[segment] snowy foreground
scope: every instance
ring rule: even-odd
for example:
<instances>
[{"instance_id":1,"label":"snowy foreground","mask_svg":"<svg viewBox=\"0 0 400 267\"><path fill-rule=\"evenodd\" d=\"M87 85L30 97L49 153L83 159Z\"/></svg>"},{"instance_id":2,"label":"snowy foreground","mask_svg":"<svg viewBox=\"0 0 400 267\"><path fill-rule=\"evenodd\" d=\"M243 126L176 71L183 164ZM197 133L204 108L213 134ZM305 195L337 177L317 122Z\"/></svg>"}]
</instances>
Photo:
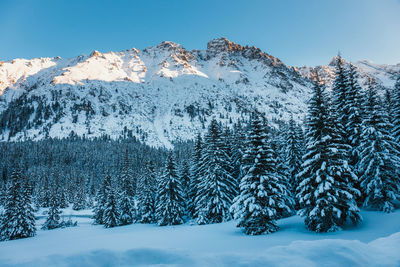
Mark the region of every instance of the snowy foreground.
<instances>
[{"instance_id":1,"label":"snowy foreground","mask_svg":"<svg viewBox=\"0 0 400 267\"><path fill-rule=\"evenodd\" d=\"M153 225L137 224L109 229L92 225L92 221L89 217L89 210L73 214L73 219L78 221L78 227L44 231L39 229L36 237L0 243L0 266L146 266L153 265L170 266L319 266L400 266L400 211L390 214L363 211L364 222L358 228L351 227L338 233L317 234L306 230L302 218L295 216L279 221L280 230L274 234L259 236L246 236L236 227L234 222L200 226L187 224L179 226L160 227ZM44 220L39 219L38 227ZM71 210L63 213L70 214Z\"/></svg>"}]
</instances>

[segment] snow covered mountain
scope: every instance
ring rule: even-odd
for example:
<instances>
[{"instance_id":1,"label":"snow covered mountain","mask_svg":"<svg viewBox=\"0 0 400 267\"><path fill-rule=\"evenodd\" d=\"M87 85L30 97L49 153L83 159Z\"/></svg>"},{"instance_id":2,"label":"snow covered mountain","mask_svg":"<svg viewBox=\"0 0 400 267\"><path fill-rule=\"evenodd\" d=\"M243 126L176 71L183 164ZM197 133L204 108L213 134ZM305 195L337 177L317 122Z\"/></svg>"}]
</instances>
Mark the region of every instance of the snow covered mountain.
<instances>
[{"instance_id":1,"label":"snow covered mountain","mask_svg":"<svg viewBox=\"0 0 400 267\"><path fill-rule=\"evenodd\" d=\"M296 68L285 65L278 59L257 48L236 44L224 38L209 41L206 50L198 50L188 51L180 45L172 42L163 42L156 46L140 50L134 48L127 51L103 53L95 51L88 56L84 55L69 59L55 58L18 59L0 63L0 140L20 140L31 139L36 140L48 137L65 137L71 134L88 137L94 137L106 134L112 137L130 134L151 145L171 147L174 140L185 140L192 139L198 131L202 131L213 117L229 125L243 117L255 108L265 112L272 123L281 120L287 120L291 114L298 119L303 119L307 107L306 102L309 97L311 84L309 79L312 68ZM400 66L377 65L367 62L360 62L356 64L361 71L378 78L386 86L393 86L394 73L400 71ZM333 66L328 65L320 68L325 71L327 83L333 77Z\"/></svg>"}]
</instances>

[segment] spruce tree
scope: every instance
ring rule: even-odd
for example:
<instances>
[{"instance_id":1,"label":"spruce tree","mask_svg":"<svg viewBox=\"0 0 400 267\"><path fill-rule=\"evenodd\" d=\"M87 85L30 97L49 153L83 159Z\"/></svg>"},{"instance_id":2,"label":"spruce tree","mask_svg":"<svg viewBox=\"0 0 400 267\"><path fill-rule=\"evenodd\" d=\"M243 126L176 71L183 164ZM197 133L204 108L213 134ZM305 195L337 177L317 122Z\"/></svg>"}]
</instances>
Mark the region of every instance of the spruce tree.
<instances>
[{"instance_id":1,"label":"spruce tree","mask_svg":"<svg viewBox=\"0 0 400 267\"><path fill-rule=\"evenodd\" d=\"M394 105L393 110L393 136L395 140L399 145L400 143L400 74L398 74L398 77L396 82L394 86L393 95L393 101Z\"/></svg>"},{"instance_id":2,"label":"spruce tree","mask_svg":"<svg viewBox=\"0 0 400 267\"><path fill-rule=\"evenodd\" d=\"M48 213L48 215L45 222L42 226L42 229L47 230L49 230L57 228L61 226L60 216L61 212L59 209L59 203L57 199L56 192L54 189L52 195L50 202L50 207Z\"/></svg>"},{"instance_id":3,"label":"spruce tree","mask_svg":"<svg viewBox=\"0 0 400 267\"><path fill-rule=\"evenodd\" d=\"M188 204L187 206L188 212L193 218L195 215L195 211L196 207L195 203L198 190L199 183L201 180L202 175L201 172L200 163L201 165L202 147L203 147L202 140L200 133L199 132L195 141L195 145L193 151L191 162L192 162L191 167L191 168L190 184L187 199L188 197Z\"/></svg>"},{"instance_id":4,"label":"spruce tree","mask_svg":"<svg viewBox=\"0 0 400 267\"><path fill-rule=\"evenodd\" d=\"M318 75L313 90L313 95L309 103L309 109L307 121L307 152L303 158L304 161L301 167L301 171L298 175L299 182L297 197L301 208L299 212L300 216L305 216L305 223L308 229L317 232L331 232L336 231L342 228L348 219L351 219L355 224L361 220L358 208L355 202L355 198L360 192L351 186L357 178L354 174L346 161L347 151L340 134L342 130L334 127L334 118L331 114L328 101L322 85L320 85Z\"/></svg>"},{"instance_id":5,"label":"spruce tree","mask_svg":"<svg viewBox=\"0 0 400 267\"><path fill-rule=\"evenodd\" d=\"M107 191L110 186L111 188L111 177L110 175L106 175L103 181L103 183L101 187L98 191L96 198L96 203L93 212L94 213L93 217L95 225L96 224L102 224L104 223L103 219L104 211L108 195L107 196Z\"/></svg>"},{"instance_id":6,"label":"spruce tree","mask_svg":"<svg viewBox=\"0 0 400 267\"><path fill-rule=\"evenodd\" d=\"M391 213L394 209L394 202L400 199L400 169L399 146L395 141L388 131L391 127L388 118L383 114L382 107L379 102L376 91L376 85L374 81L370 79L364 108L366 113L366 117L362 124L363 130L361 135L360 154L361 159L358 166L361 182L361 187L364 198L364 207L375 209Z\"/></svg>"},{"instance_id":7,"label":"spruce tree","mask_svg":"<svg viewBox=\"0 0 400 267\"><path fill-rule=\"evenodd\" d=\"M241 181L240 186L240 194L236 197L233 205L231 209L234 214L234 218L239 220L237 227L243 227L246 234L255 235L274 232L278 230L276 222L280 210L285 209L289 214L291 203L291 198L285 184L283 177L277 172L276 165L276 160L264 128L263 122L258 114L254 114L251 121L251 125L246 144L246 151L243 157L243 166L244 176Z\"/></svg>"},{"instance_id":8,"label":"spruce tree","mask_svg":"<svg viewBox=\"0 0 400 267\"><path fill-rule=\"evenodd\" d=\"M108 174L107 182L108 181L110 181L110 185L108 183L105 189L106 195L106 199L104 207L102 222L103 222L105 228L111 228L119 225L119 217L120 219L118 208L116 196L114 189L111 184L111 176Z\"/></svg>"},{"instance_id":9,"label":"spruce tree","mask_svg":"<svg viewBox=\"0 0 400 267\"><path fill-rule=\"evenodd\" d=\"M162 226L171 225L177 225L183 223L184 208L184 201L182 197L182 186L176 171L175 163L171 152L168 156L163 176L161 177L160 182L157 201L156 216L157 214L158 225Z\"/></svg>"},{"instance_id":10,"label":"spruce tree","mask_svg":"<svg viewBox=\"0 0 400 267\"><path fill-rule=\"evenodd\" d=\"M0 232L1 240L12 240L34 236L36 232L35 221L31 198L31 191L28 184L23 185L23 179L18 167L17 167L11 175L10 183L8 187L6 201L0 227Z\"/></svg>"},{"instance_id":11,"label":"spruce tree","mask_svg":"<svg viewBox=\"0 0 400 267\"><path fill-rule=\"evenodd\" d=\"M134 197L134 190L132 184L132 176L130 170L130 162L128 154L128 150L126 150L125 157L121 171L121 176L120 174L121 182L121 188L119 196L120 200L119 199L120 224L125 225L132 224L136 217L136 213Z\"/></svg>"},{"instance_id":12,"label":"spruce tree","mask_svg":"<svg viewBox=\"0 0 400 267\"><path fill-rule=\"evenodd\" d=\"M199 167L201 175L201 179L198 184L197 190L197 194L195 202L196 207L195 216L199 224L214 223L218 223L232 219L229 209L235 196L237 195L235 179L231 175L230 170L225 164L230 161L224 149L224 145L221 133L220 126L214 118L210 124L208 131L205 137L205 143L201 158Z\"/></svg>"},{"instance_id":13,"label":"spruce tree","mask_svg":"<svg viewBox=\"0 0 400 267\"><path fill-rule=\"evenodd\" d=\"M139 201L140 205L140 223L155 223L155 185L154 187L155 181L155 170L153 162L149 161L146 165L145 172L142 178L140 185Z\"/></svg>"},{"instance_id":14,"label":"spruce tree","mask_svg":"<svg viewBox=\"0 0 400 267\"><path fill-rule=\"evenodd\" d=\"M75 210L81 210L86 208L86 193L84 179L81 175L80 177L76 179L77 182L76 191L74 196L74 200L72 209Z\"/></svg>"},{"instance_id":15,"label":"spruce tree","mask_svg":"<svg viewBox=\"0 0 400 267\"><path fill-rule=\"evenodd\" d=\"M288 167L288 176L290 188L289 189L294 199L296 194L296 189L298 185L298 182L296 178L298 172L302 163L303 149L301 142L301 138L300 134L301 128L297 125L292 116L289 122L288 129L286 136L286 138L285 161Z\"/></svg>"},{"instance_id":16,"label":"spruce tree","mask_svg":"<svg viewBox=\"0 0 400 267\"><path fill-rule=\"evenodd\" d=\"M347 100L345 104L346 106L345 110L347 110L349 115L345 128L347 135L348 144L350 145L349 158L349 163L353 170L358 174L357 167L358 163L360 159L359 156L359 150L361 130L361 124L363 119L362 100L361 88L357 81L358 76L356 68L353 64L350 64L348 69L347 88L348 86L347 95Z\"/></svg>"}]
</instances>

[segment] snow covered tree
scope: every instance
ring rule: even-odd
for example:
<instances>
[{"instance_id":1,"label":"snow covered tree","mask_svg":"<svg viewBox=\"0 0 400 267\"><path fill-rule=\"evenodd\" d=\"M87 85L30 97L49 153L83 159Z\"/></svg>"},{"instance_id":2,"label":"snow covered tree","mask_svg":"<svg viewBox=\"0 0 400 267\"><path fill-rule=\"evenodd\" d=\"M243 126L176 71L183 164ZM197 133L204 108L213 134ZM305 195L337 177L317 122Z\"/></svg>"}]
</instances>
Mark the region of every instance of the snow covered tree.
<instances>
[{"instance_id":1,"label":"snow covered tree","mask_svg":"<svg viewBox=\"0 0 400 267\"><path fill-rule=\"evenodd\" d=\"M187 199L188 197L188 204L187 206L188 212L193 218L195 214L195 203L198 190L198 186L202 176L201 173L200 163L202 153L202 149L203 145L202 140L200 133L199 133L195 141L195 146L194 146L192 158L190 184Z\"/></svg>"},{"instance_id":2,"label":"snow covered tree","mask_svg":"<svg viewBox=\"0 0 400 267\"><path fill-rule=\"evenodd\" d=\"M313 95L309 103L309 109L307 121L307 152L303 158L304 161L301 167L301 171L298 175L299 182L297 197L301 208L299 212L300 216L305 216L305 223L308 229L317 232L329 232L336 231L342 228L349 218L355 223L359 222L361 218L355 199L359 192L351 186L357 178L352 171L346 160L346 148L342 141L340 134L340 129L335 128L333 118L330 113L326 94L317 76L313 91Z\"/></svg>"},{"instance_id":3,"label":"snow covered tree","mask_svg":"<svg viewBox=\"0 0 400 267\"><path fill-rule=\"evenodd\" d=\"M181 181L182 189L182 197L184 201L184 208L186 212L188 209L190 199L189 201L189 198L190 184L191 176L190 169L189 165L186 160L183 160L183 161L180 168L179 175L179 180Z\"/></svg>"},{"instance_id":4,"label":"snow covered tree","mask_svg":"<svg viewBox=\"0 0 400 267\"><path fill-rule=\"evenodd\" d=\"M347 100L345 104L346 106L345 110L347 110L349 116L348 117L345 129L347 136L348 145L350 145L349 158L349 164L356 173L357 171L357 166L360 159L359 156L359 149L361 130L361 123L363 119L362 102L361 88L357 81L358 76L356 68L353 64L350 64L348 69L347 86L348 87L347 94Z\"/></svg>"},{"instance_id":5,"label":"snow covered tree","mask_svg":"<svg viewBox=\"0 0 400 267\"><path fill-rule=\"evenodd\" d=\"M165 168L163 175L160 180L157 202L156 214L158 222L158 225L162 226L183 224L184 206L183 208L184 201L182 197L182 186L176 171L176 168L172 152L168 156Z\"/></svg>"},{"instance_id":6,"label":"snow covered tree","mask_svg":"<svg viewBox=\"0 0 400 267\"><path fill-rule=\"evenodd\" d=\"M120 219L118 208L117 201L114 189L111 184L111 177L112 176L108 175L107 181L110 181L110 184L107 183L107 185L105 189L106 195L106 199L104 207L102 222L106 228L111 228L119 225L119 217Z\"/></svg>"},{"instance_id":7,"label":"snow covered tree","mask_svg":"<svg viewBox=\"0 0 400 267\"><path fill-rule=\"evenodd\" d=\"M400 74L398 74L398 77L394 87L393 94L393 101L394 105L393 112L393 136L395 140L399 145L400 143Z\"/></svg>"},{"instance_id":8,"label":"snow covered tree","mask_svg":"<svg viewBox=\"0 0 400 267\"><path fill-rule=\"evenodd\" d=\"M81 210L86 208L86 193L84 179L81 175L79 178L77 176L76 183L76 190L72 209L75 210Z\"/></svg>"},{"instance_id":9,"label":"snow covered tree","mask_svg":"<svg viewBox=\"0 0 400 267\"><path fill-rule=\"evenodd\" d=\"M276 167L276 160L263 125L263 121L259 115L255 114L252 119L246 145L246 151L243 157L243 166L244 176L241 181L240 186L240 194L236 197L231 209L234 214L234 218L239 220L237 227L243 227L246 234L253 235L276 232L278 228L276 221L278 217L278 210L286 209L290 213L291 199L283 178L278 173Z\"/></svg>"},{"instance_id":10,"label":"snow covered tree","mask_svg":"<svg viewBox=\"0 0 400 267\"><path fill-rule=\"evenodd\" d=\"M51 197L50 206L46 220L42 226L42 229L47 230L49 230L57 228L61 226L60 216L61 212L59 209L59 203L57 199L56 191L54 189Z\"/></svg>"},{"instance_id":11,"label":"snow covered tree","mask_svg":"<svg viewBox=\"0 0 400 267\"><path fill-rule=\"evenodd\" d=\"M224 145L221 133L220 126L214 118L210 124L208 131L205 137L204 147L200 161L199 167L201 176L197 189L197 194L195 202L195 216L199 224L214 223L218 223L232 219L229 209L235 196L237 195L236 186L236 182L226 165L229 160L224 150Z\"/></svg>"},{"instance_id":12,"label":"snow covered tree","mask_svg":"<svg viewBox=\"0 0 400 267\"><path fill-rule=\"evenodd\" d=\"M36 232L35 223L35 218L33 213L33 209L31 201L31 191L27 182L24 187L23 179L18 167L11 173L11 180L7 192L7 197L1 222L0 229L0 234L1 240L12 240L34 236Z\"/></svg>"},{"instance_id":13,"label":"snow covered tree","mask_svg":"<svg viewBox=\"0 0 400 267\"><path fill-rule=\"evenodd\" d=\"M111 188L111 177L110 175L106 175L103 181L103 183L101 187L98 191L96 198L96 203L93 212L94 213L93 218L95 223L98 224L102 224L104 223L103 219L104 211L108 195L107 196L108 191L107 191L110 186Z\"/></svg>"},{"instance_id":14,"label":"snow covered tree","mask_svg":"<svg viewBox=\"0 0 400 267\"><path fill-rule=\"evenodd\" d=\"M119 199L120 224L125 225L132 224L136 217L136 213L134 195L134 189L132 185L132 176L130 170L130 162L128 154L128 150L126 150L125 157L122 167L120 176L121 180L121 187L119 196L120 200ZM135 189L136 192L136 186Z\"/></svg>"},{"instance_id":15,"label":"snow covered tree","mask_svg":"<svg viewBox=\"0 0 400 267\"><path fill-rule=\"evenodd\" d=\"M140 223L154 223L156 218L155 217L155 186L154 186L156 178L155 177L155 171L153 162L149 161L146 165L144 174L142 177L141 183L139 183L140 187L139 195Z\"/></svg>"},{"instance_id":16,"label":"snow covered tree","mask_svg":"<svg viewBox=\"0 0 400 267\"><path fill-rule=\"evenodd\" d=\"M400 169L399 146L395 141L393 137L389 134L388 130L392 128L387 118L383 115L382 108L379 102L376 91L376 84L371 78L369 81L365 105L366 117L362 124L363 130L361 135L360 154L361 159L358 166L361 182L361 187L364 198L364 205L362 206L388 212L394 211L394 202L400 199Z\"/></svg>"},{"instance_id":17,"label":"snow covered tree","mask_svg":"<svg viewBox=\"0 0 400 267\"><path fill-rule=\"evenodd\" d=\"M348 96L348 80L346 68L343 59L339 54L336 58L335 80L334 80L332 88L332 96L333 112L329 115L335 117L335 122L338 133L344 142L347 143L347 137L346 126L348 122L349 112L347 104Z\"/></svg>"},{"instance_id":18,"label":"snow covered tree","mask_svg":"<svg viewBox=\"0 0 400 267\"><path fill-rule=\"evenodd\" d=\"M289 122L288 130L286 134L285 160L288 167L288 176L290 188L291 195L292 195L294 199L296 193L296 189L298 185L298 180L297 182L296 176L300 169L302 163L303 149L303 144L301 143L302 139L300 135L301 128L297 125L292 116Z\"/></svg>"}]
</instances>

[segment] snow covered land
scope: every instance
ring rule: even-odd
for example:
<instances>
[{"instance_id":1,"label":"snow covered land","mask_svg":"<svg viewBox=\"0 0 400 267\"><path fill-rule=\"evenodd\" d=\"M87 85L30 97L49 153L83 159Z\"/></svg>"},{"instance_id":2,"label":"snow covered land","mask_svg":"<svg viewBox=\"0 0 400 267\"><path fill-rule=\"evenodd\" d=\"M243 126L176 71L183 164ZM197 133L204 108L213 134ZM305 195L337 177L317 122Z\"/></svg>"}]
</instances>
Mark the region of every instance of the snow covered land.
<instances>
[{"instance_id":1,"label":"snow covered land","mask_svg":"<svg viewBox=\"0 0 400 267\"><path fill-rule=\"evenodd\" d=\"M98 225L92 225L93 220L88 217L92 214L89 210L77 211L66 210L63 214L77 221L79 226L48 231L38 230L36 237L0 243L0 266L139 266L302 266L306 267L321 266L400 266L400 210L390 214L366 211L361 212L364 220L358 227L349 227L340 232L319 234L308 231L304 226L303 219L297 216L279 220L278 224L281 229L274 234L257 236L247 236L240 229L235 227L235 221L209 225L185 225L160 227L153 225L137 224L108 229ZM74 214L87 215L87 217L75 217ZM39 226L43 223L42 219L37 222Z\"/></svg>"},{"instance_id":2,"label":"snow covered land","mask_svg":"<svg viewBox=\"0 0 400 267\"><path fill-rule=\"evenodd\" d=\"M0 266L384 266L400 266L400 65L378 65L365 61L352 64L337 55L328 66L293 68L254 47L242 46L221 38L209 42L206 51L187 51L177 43L165 42L141 51L134 49L117 53L93 52L89 57L16 60L0 65L0 79L3 93L0 97L0 225Z\"/></svg>"}]
</instances>

